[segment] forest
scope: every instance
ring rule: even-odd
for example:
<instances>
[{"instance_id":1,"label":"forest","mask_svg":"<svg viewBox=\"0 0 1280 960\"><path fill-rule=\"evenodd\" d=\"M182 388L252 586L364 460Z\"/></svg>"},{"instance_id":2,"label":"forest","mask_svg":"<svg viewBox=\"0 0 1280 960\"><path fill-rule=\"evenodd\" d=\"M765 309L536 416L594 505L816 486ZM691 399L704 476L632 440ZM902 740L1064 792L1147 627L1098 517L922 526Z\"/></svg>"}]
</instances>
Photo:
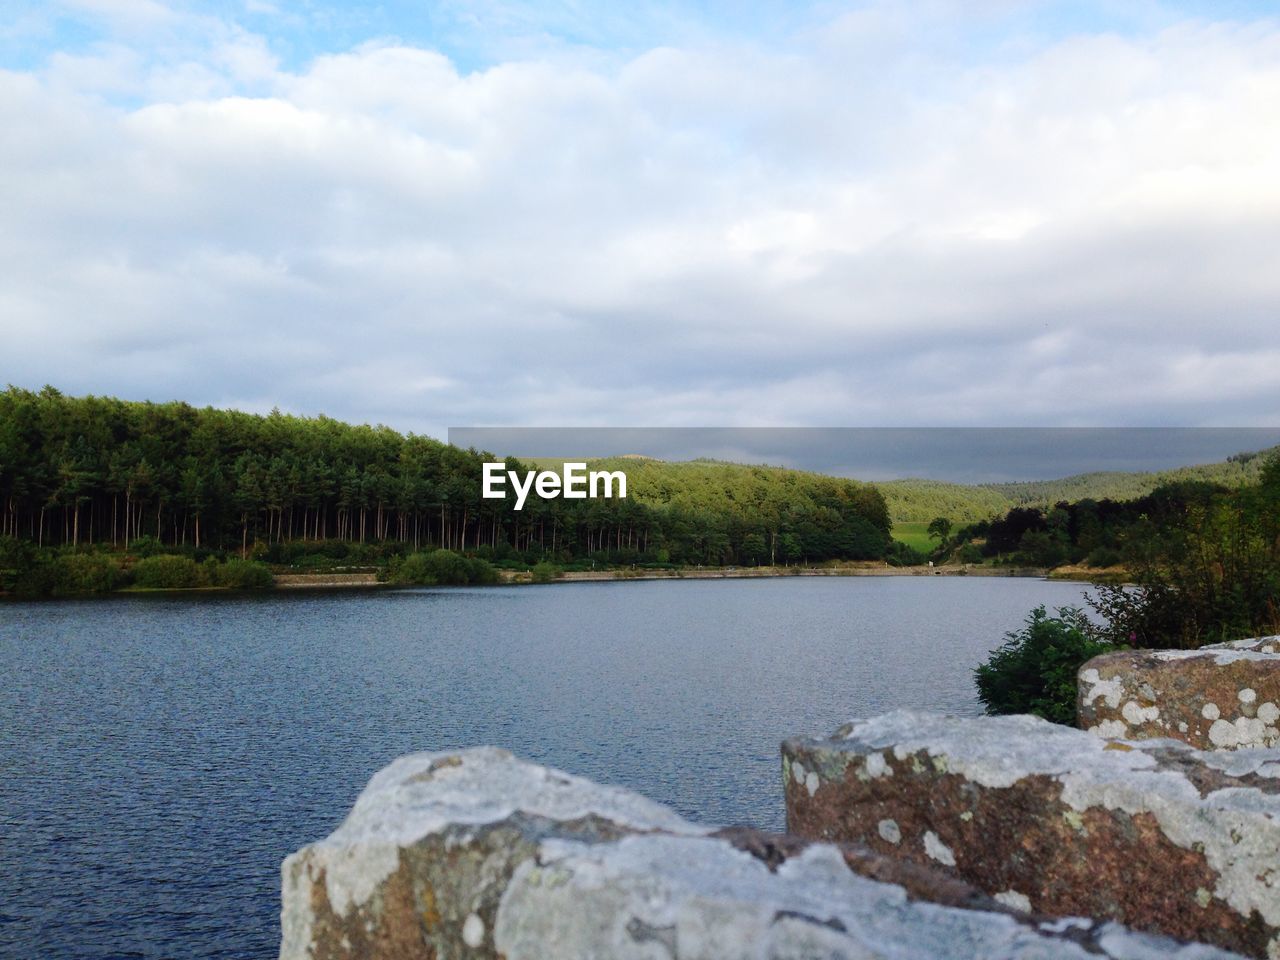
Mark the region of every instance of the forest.
<instances>
[{"instance_id":1,"label":"forest","mask_svg":"<svg viewBox=\"0 0 1280 960\"><path fill-rule=\"evenodd\" d=\"M351 425L322 416L261 415L187 405L66 396L50 386L36 392L12 387L0 394L0 539L42 550L172 552L276 561L305 552L338 556L378 545L382 556L439 548L495 560L568 563L587 560L609 564L752 564L883 558L890 546L888 510L877 488L853 481L775 468L737 468L714 464L661 465L641 460L619 460L632 482L627 500L532 500L517 514L510 500L481 499L481 464L494 456L381 426ZM507 459L508 469L527 469L517 459Z\"/></svg>"},{"instance_id":2,"label":"forest","mask_svg":"<svg viewBox=\"0 0 1280 960\"><path fill-rule=\"evenodd\" d=\"M933 558L978 562L985 560L1049 568L1067 564L1080 564L1100 568L1122 565L1131 569L1149 555L1151 544L1181 530L1206 531L1228 518L1261 537L1274 530L1274 523L1280 516L1272 512L1280 480L1280 457L1263 458L1255 482L1236 487L1200 480L1179 480L1162 484L1146 494L1125 500L1084 498L1076 501L1060 501L1050 507L1016 506L993 518L954 527L938 519L929 528L940 541ZM1280 560L1280 541L1272 552Z\"/></svg>"},{"instance_id":3,"label":"forest","mask_svg":"<svg viewBox=\"0 0 1280 960\"><path fill-rule=\"evenodd\" d=\"M1106 581L1108 567L1132 587L1100 586L1094 609L1111 625L1106 642L1144 647L1187 647L1280 631L1280 454L1273 452L1259 458L1256 481L1237 487L1189 478L1164 484L1143 496L1123 501L1085 499L1073 502L1062 501L1049 508L1014 507L1002 516L953 529L942 517L929 527L940 543L934 552L934 561L993 562L1051 568L1066 564L1083 564L1098 569L1095 580Z\"/></svg>"}]
</instances>

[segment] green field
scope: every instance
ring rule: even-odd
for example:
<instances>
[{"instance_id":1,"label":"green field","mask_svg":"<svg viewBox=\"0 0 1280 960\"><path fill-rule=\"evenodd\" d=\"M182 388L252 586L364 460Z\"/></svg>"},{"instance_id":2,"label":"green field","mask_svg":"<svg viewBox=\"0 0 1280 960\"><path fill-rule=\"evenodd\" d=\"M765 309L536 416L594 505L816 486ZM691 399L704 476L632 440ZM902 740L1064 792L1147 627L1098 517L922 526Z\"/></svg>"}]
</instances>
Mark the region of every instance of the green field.
<instances>
[{"instance_id":1,"label":"green field","mask_svg":"<svg viewBox=\"0 0 1280 960\"><path fill-rule=\"evenodd\" d=\"M891 533L893 538L923 553L929 553L937 544L937 540L931 540L927 533L928 522L904 521L894 522Z\"/></svg>"}]
</instances>

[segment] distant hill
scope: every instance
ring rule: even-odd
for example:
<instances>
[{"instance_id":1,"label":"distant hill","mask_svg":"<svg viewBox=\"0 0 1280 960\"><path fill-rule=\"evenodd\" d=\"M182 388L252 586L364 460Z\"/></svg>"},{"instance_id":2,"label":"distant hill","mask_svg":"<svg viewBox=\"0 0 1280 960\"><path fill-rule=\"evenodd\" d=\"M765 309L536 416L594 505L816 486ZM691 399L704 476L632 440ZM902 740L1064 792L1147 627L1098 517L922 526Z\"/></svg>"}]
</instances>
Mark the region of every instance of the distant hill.
<instances>
[{"instance_id":1,"label":"distant hill","mask_svg":"<svg viewBox=\"0 0 1280 960\"><path fill-rule=\"evenodd\" d=\"M631 455L589 460L592 469L624 470L628 479L628 494L641 502L697 509L709 506L757 515L779 510L796 497L809 498L833 495L874 500L878 485L816 473L775 466L742 464L716 460L667 461Z\"/></svg>"},{"instance_id":2,"label":"distant hill","mask_svg":"<svg viewBox=\"0 0 1280 960\"><path fill-rule=\"evenodd\" d=\"M1007 512L1015 503L1009 496L996 489L924 479L905 479L876 483L884 497L894 523L909 522L927 522L937 517L945 517L956 522L972 522Z\"/></svg>"},{"instance_id":3,"label":"distant hill","mask_svg":"<svg viewBox=\"0 0 1280 960\"><path fill-rule=\"evenodd\" d=\"M1191 480L1218 483L1232 488L1258 482L1262 465L1268 455L1280 451L1280 446L1266 450L1235 455L1222 462L1190 466L1158 472L1096 472L1080 474L1054 480L968 485L921 479L904 479L877 484L884 495L894 522L925 522L940 516L959 522L975 521L1003 513L1016 506L1046 506L1062 501L1093 499L1131 500L1143 496L1162 484Z\"/></svg>"},{"instance_id":4,"label":"distant hill","mask_svg":"<svg viewBox=\"0 0 1280 960\"><path fill-rule=\"evenodd\" d=\"M1133 500L1163 484L1191 479L1235 487L1257 482L1266 456L1279 448L1235 455L1224 461L1157 472L1092 472L1051 480L969 485L921 478L874 482L882 494L893 523L925 523L939 516L961 523L991 518L1019 506L1048 506L1058 502L1086 499ZM645 503L678 503L689 508L715 503L721 508L736 501L738 510L767 499L800 478L817 478L819 474L774 466L741 464L717 460L666 461L632 454L602 459L588 459L593 468L623 469L628 475L631 495ZM525 458L525 462L544 468L559 467L565 458Z\"/></svg>"}]
</instances>

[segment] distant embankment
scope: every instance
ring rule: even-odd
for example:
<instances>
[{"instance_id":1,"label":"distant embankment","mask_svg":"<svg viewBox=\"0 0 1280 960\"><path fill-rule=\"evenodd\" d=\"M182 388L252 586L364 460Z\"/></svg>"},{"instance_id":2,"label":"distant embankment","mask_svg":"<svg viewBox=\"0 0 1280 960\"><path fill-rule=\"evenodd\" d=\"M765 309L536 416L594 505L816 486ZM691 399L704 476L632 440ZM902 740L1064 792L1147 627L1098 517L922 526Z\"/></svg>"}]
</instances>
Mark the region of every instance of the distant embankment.
<instances>
[{"instance_id":1,"label":"distant embankment","mask_svg":"<svg viewBox=\"0 0 1280 960\"><path fill-rule=\"evenodd\" d=\"M275 575L275 587L289 589L365 587L380 586L375 574L370 572L352 573L279 574Z\"/></svg>"},{"instance_id":2,"label":"distant embankment","mask_svg":"<svg viewBox=\"0 0 1280 960\"><path fill-rule=\"evenodd\" d=\"M589 582L631 580L757 579L787 577L887 577L906 576L1045 577L1048 572L1043 568L1028 567L969 565L899 567L871 562L819 567L749 567L690 568L671 570L633 570L569 571L557 576L553 582ZM512 583L531 582L531 574L521 571L501 571L503 582Z\"/></svg>"},{"instance_id":3,"label":"distant embankment","mask_svg":"<svg viewBox=\"0 0 1280 960\"><path fill-rule=\"evenodd\" d=\"M969 576L982 577L1045 577L1045 569L1028 567L951 566L943 567L895 567L882 564L866 563L827 567L694 568L675 570L629 570L625 569L565 572L549 582L609 582L639 580L700 580L796 577ZM278 589L326 589L383 587L391 585L377 580L375 572L354 573L320 573L276 574L275 585ZM519 584L532 582L532 574L525 571L500 571L501 583Z\"/></svg>"}]
</instances>

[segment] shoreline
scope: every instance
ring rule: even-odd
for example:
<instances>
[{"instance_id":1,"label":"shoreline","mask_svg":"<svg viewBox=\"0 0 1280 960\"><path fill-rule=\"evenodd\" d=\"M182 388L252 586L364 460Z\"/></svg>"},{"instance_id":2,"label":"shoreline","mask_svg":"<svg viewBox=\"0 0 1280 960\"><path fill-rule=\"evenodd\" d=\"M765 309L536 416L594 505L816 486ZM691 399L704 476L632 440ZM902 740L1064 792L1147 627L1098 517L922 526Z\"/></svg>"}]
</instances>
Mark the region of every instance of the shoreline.
<instances>
[{"instance_id":1,"label":"shoreline","mask_svg":"<svg viewBox=\"0 0 1280 960\"><path fill-rule=\"evenodd\" d=\"M944 577L1027 578L1091 584L1108 579L1108 571L1094 571L1092 576L1080 568L997 567L976 565L927 567L899 567L868 562L863 564L834 567L759 567L749 568L713 567L670 570L641 570L623 569L592 571L567 571L538 585L562 583L680 580L737 580L800 577ZM268 590L244 590L226 587L164 588L129 588L104 594L84 594L60 599L187 594L264 594L272 592L289 592L399 589L409 585L378 581L374 572L353 573L275 573L273 586ZM499 570L499 586L535 585L531 571ZM17 599L8 594L0 592L0 601ZM1112 573L1111 582L1123 582Z\"/></svg>"},{"instance_id":2,"label":"shoreline","mask_svg":"<svg viewBox=\"0 0 1280 960\"><path fill-rule=\"evenodd\" d=\"M1013 567L1001 568L974 565L962 567L897 567L885 564L868 564L863 565L834 567L808 567L698 568L674 570L639 570L567 571L548 582L587 582L641 580L752 579L802 577L820 577L959 576L1047 578L1048 571L1042 568ZM504 583L532 583L532 574L512 571L500 571Z\"/></svg>"},{"instance_id":3,"label":"shoreline","mask_svg":"<svg viewBox=\"0 0 1280 960\"><path fill-rule=\"evenodd\" d=\"M698 568L675 570L632 570L568 571L538 585L578 582L623 582L632 581L761 579L797 577L977 577L1049 579L1070 582L1093 583L1092 579L1074 570L1061 577L1044 568L1022 567L993 567L976 565L936 567L896 567L885 564L868 563L860 566L824 567ZM396 588L403 585L380 582L371 574L318 574L281 574L276 577L276 590ZM532 574L526 571L499 570L500 585L534 585Z\"/></svg>"}]
</instances>

